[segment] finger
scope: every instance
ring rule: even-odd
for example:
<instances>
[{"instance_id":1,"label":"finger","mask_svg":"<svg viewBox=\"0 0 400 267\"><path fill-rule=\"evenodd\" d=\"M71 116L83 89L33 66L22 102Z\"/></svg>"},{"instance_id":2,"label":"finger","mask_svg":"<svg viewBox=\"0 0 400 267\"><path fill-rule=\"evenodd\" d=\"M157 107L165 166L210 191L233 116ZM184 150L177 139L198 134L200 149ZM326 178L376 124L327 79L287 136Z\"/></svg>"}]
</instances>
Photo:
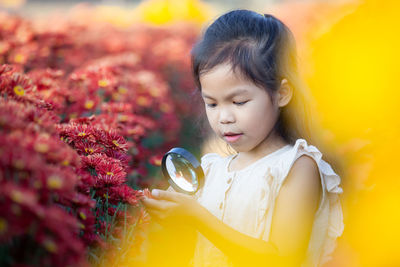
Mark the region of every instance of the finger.
<instances>
[{"instance_id":1,"label":"finger","mask_svg":"<svg viewBox=\"0 0 400 267\"><path fill-rule=\"evenodd\" d=\"M152 210L150 211L149 209L148 213L150 217L150 219L160 224L162 224L163 218L163 213L156 210Z\"/></svg>"},{"instance_id":2,"label":"finger","mask_svg":"<svg viewBox=\"0 0 400 267\"><path fill-rule=\"evenodd\" d=\"M151 210L153 211L149 212L150 218L155 222L164 227L172 227L177 225L177 224L176 220L172 220L172 221L167 218L164 213L156 210Z\"/></svg>"},{"instance_id":3,"label":"finger","mask_svg":"<svg viewBox=\"0 0 400 267\"><path fill-rule=\"evenodd\" d=\"M157 210L148 210L148 212L150 216L151 217L157 220L161 219L163 217L163 213Z\"/></svg>"},{"instance_id":4,"label":"finger","mask_svg":"<svg viewBox=\"0 0 400 267\"><path fill-rule=\"evenodd\" d=\"M171 192L176 192L173 188L172 186L169 186L166 191Z\"/></svg>"},{"instance_id":5,"label":"finger","mask_svg":"<svg viewBox=\"0 0 400 267\"><path fill-rule=\"evenodd\" d=\"M150 209L161 210L165 209L165 205L164 201L155 199L148 198L144 198L142 202L143 202L144 206L149 210Z\"/></svg>"},{"instance_id":6,"label":"finger","mask_svg":"<svg viewBox=\"0 0 400 267\"><path fill-rule=\"evenodd\" d=\"M157 189L153 189L152 191L152 195L157 199L162 199L170 201L176 202L180 196L180 193L168 191L161 190Z\"/></svg>"}]
</instances>

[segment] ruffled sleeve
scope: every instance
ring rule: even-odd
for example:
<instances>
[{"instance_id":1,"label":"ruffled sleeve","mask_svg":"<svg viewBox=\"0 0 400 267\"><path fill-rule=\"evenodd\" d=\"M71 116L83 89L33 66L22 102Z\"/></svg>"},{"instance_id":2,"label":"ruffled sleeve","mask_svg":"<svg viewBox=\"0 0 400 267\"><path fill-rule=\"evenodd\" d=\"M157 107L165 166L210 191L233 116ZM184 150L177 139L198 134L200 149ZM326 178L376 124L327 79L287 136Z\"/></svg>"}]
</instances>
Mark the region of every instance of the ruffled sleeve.
<instances>
[{"instance_id":1,"label":"ruffled sleeve","mask_svg":"<svg viewBox=\"0 0 400 267\"><path fill-rule=\"evenodd\" d=\"M216 153L207 153L201 157L201 166L203 170L204 174L204 179L205 179L203 187L198 190L194 196L195 198L199 200L200 199L204 188L206 187L210 177L212 177L210 174L212 167L218 160L223 159L221 158L223 157Z\"/></svg>"},{"instance_id":2,"label":"ruffled sleeve","mask_svg":"<svg viewBox=\"0 0 400 267\"><path fill-rule=\"evenodd\" d=\"M292 166L297 159L303 155L307 155L314 159L319 168L322 188L322 195L315 217L309 243L306 260L302 266L320 266L331 259L331 255L336 245L336 239L342 235L344 229L342 208L341 207L339 196L343 191L340 186L341 180L339 176L335 173L329 164L322 159L322 153L314 146L310 145L303 139L298 139L293 148L285 157L281 163L281 173L275 181L274 196L276 197Z\"/></svg>"}]
</instances>

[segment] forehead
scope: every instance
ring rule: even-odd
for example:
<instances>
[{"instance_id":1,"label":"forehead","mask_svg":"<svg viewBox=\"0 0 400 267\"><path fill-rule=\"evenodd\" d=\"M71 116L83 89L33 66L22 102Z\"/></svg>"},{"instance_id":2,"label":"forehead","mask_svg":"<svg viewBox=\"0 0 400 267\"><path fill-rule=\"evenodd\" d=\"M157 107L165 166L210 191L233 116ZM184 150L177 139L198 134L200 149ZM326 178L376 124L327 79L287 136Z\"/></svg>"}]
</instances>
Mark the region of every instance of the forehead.
<instances>
[{"instance_id":1,"label":"forehead","mask_svg":"<svg viewBox=\"0 0 400 267\"><path fill-rule=\"evenodd\" d=\"M242 75L240 71L233 72L231 64L220 64L215 67L207 72L203 74L199 77L202 89L202 97L208 96L230 94L237 91L237 94L247 94L258 93L258 91L264 91L264 89L259 87L252 82L247 79Z\"/></svg>"}]
</instances>

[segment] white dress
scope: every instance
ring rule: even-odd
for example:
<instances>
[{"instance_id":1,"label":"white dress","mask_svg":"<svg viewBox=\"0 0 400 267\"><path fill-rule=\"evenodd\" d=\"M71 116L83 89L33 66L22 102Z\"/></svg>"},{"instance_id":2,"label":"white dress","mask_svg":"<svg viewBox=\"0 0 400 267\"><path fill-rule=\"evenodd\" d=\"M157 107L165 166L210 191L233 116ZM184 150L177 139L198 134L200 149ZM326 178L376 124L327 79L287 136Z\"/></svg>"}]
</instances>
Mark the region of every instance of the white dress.
<instances>
[{"instance_id":1,"label":"white dress","mask_svg":"<svg viewBox=\"0 0 400 267\"><path fill-rule=\"evenodd\" d=\"M196 193L197 201L214 215L226 224L239 231L252 237L269 241L272 217L274 213L274 205L280 189L292 166L296 159L303 155L307 155L313 158L318 165L323 189L318 209L315 216L306 259L302 266L319 266L330 259L330 255L334 250L337 237L341 236L344 228L342 210L338 194L342 193L340 186L340 178L332 169L328 163L323 160L321 152L315 147L309 144L303 139L298 139L294 145L288 145L267 155L241 170L228 172L228 167L234 155L223 157L214 153L205 154L201 159L201 164L205 174L205 183L203 188ZM195 267L202 266L233 266L225 254L199 233L194 256L192 263Z\"/></svg>"}]
</instances>

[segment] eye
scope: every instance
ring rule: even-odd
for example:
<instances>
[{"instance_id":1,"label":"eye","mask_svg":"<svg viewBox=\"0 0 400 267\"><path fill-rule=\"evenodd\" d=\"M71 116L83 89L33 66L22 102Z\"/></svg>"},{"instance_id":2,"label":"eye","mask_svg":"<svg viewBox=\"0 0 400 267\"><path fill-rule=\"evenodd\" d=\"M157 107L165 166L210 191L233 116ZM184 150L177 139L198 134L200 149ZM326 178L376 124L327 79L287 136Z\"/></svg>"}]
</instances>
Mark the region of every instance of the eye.
<instances>
[{"instance_id":1,"label":"eye","mask_svg":"<svg viewBox=\"0 0 400 267\"><path fill-rule=\"evenodd\" d=\"M241 106L248 102L249 101L244 101L240 102L234 102L235 105Z\"/></svg>"},{"instance_id":2,"label":"eye","mask_svg":"<svg viewBox=\"0 0 400 267\"><path fill-rule=\"evenodd\" d=\"M207 107L212 108L216 107L216 104L206 104Z\"/></svg>"}]
</instances>

